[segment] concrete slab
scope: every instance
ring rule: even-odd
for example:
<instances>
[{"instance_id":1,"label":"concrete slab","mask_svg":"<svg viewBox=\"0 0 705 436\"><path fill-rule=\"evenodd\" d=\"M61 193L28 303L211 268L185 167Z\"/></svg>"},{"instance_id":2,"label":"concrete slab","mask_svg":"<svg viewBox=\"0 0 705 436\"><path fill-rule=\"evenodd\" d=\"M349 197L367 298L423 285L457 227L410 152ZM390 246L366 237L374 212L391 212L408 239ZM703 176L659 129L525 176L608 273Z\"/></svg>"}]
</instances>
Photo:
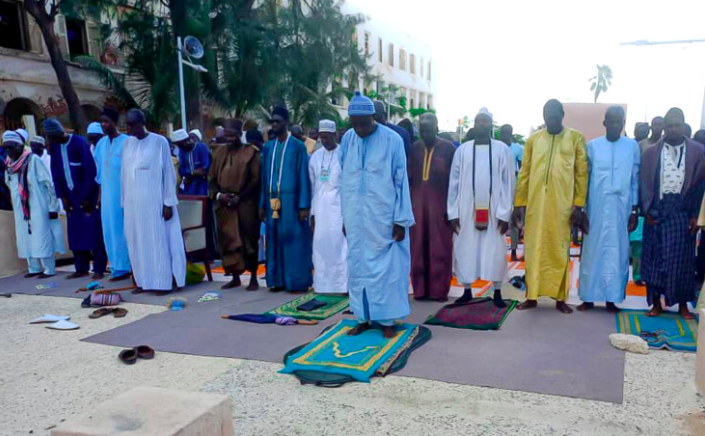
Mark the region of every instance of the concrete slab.
<instances>
[{"instance_id":1,"label":"concrete slab","mask_svg":"<svg viewBox=\"0 0 705 436\"><path fill-rule=\"evenodd\" d=\"M701 309L699 316L698 341L696 367L696 385L699 392L705 396L705 309Z\"/></svg>"},{"instance_id":2,"label":"concrete slab","mask_svg":"<svg viewBox=\"0 0 705 436\"><path fill-rule=\"evenodd\" d=\"M62 424L52 430L51 436L107 436L121 434L136 436L234 436L234 432L230 400L228 396L181 391L161 388L138 387L99 405L94 409Z\"/></svg>"}]
</instances>

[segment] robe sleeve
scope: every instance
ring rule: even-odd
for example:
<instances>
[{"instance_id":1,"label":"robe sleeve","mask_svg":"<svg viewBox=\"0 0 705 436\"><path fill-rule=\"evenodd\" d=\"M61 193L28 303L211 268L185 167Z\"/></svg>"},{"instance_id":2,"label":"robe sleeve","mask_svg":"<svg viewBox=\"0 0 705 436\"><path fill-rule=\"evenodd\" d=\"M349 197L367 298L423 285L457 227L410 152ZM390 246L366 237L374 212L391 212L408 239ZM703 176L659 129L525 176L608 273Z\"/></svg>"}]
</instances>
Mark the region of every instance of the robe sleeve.
<instances>
[{"instance_id":1,"label":"robe sleeve","mask_svg":"<svg viewBox=\"0 0 705 436\"><path fill-rule=\"evenodd\" d=\"M50 165L52 177L54 181L54 185L56 196L59 198L63 198L67 197L67 194L63 187L66 184L63 166L62 153L61 146L57 144L49 144L48 150L52 150L54 153L50 153L51 159L51 165Z\"/></svg>"},{"instance_id":2,"label":"robe sleeve","mask_svg":"<svg viewBox=\"0 0 705 436\"><path fill-rule=\"evenodd\" d=\"M98 142L94 155L94 159L96 167L96 176L95 181L100 185L102 185L102 176L103 178L102 169L103 165L102 164L104 157L102 156L105 148L105 144L106 138L110 138L106 135L105 137Z\"/></svg>"},{"instance_id":3,"label":"robe sleeve","mask_svg":"<svg viewBox=\"0 0 705 436\"><path fill-rule=\"evenodd\" d=\"M533 146L535 136L531 136L527 141L525 145L524 154L521 168L518 177L514 202L514 207L526 207L528 200L532 156Z\"/></svg>"},{"instance_id":4,"label":"robe sleeve","mask_svg":"<svg viewBox=\"0 0 705 436\"><path fill-rule=\"evenodd\" d=\"M309 159L306 147L297 147L297 152L296 156L297 162L296 170L297 172L296 176L299 182L299 186L298 205L297 210L310 209L311 207L311 183L309 179Z\"/></svg>"},{"instance_id":5,"label":"robe sleeve","mask_svg":"<svg viewBox=\"0 0 705 436\"><path fill-rule=\"evenodd\" d=\"M261 155L261 167L264 168L264 171L261 178L261 187L259 207L261 209L267 210L266 206L268 201L267 197L268 195L268 182L269 174L267 162L267 157L269 153L270 148L266 143L263 147Z\"/></svg>"},{"instance_id":6,"label":"robe sleeve","mask_svg":"<svg viewBox=\"0 0 705 436\"><path fill-rule=\"evenodd\" d=\"M178 200L176 192L176 175L173 167L168 144L164 137L158 136L157 140L161 146L162 172L162 185L163 205L170 207L176 206L178 204Z\"/></svg>"},{"instance_id":7,"label":"robe sleeve","mask_svg":"<svg viewBox=\"0 0 705 436\"><path fill-rule=\"evenodd\" d=\"M51 174L44 164L40 159L33 156L32 158L31 165L35 173L35 176L39 184L44 186L46 189L48 197L49 212L58 212L60 209L59 201L57 197Z\"/></svg>"},{"instance_id":8,"label":"robe sleeve","mask_svg":"<svg viewBox=\"0 0 705 436\"><path fill-rule=\"evenodd\" d=\"M512 210L514 183L512 180L515 166L513 155L508 147L499 142L492 141L494 147L502 147L506 152L499 155L501 164L499 176L500 182L500 193L498 206L495 214L495 218L508 223L510 221Z\"/></svg>"},{"instance_id":9,"label":"robe sleeve","mask_svg":"<svg viewBox=\"0 0 705 436\"><path fill-rule=\"evenodd\" d=\"M97 201L98 189L96 181L97 173L95 160L93 155L90 150L90 144L85 140L83 140L81 150L82 167L84 172L83 177L83 187L84 200L88 201L92 204L95 205Z\"/></svg>"},{"instance_id":10,"label":"robe sleeve","mask_svg":"<svg viewBox=\"0 0 705 436\"><path fill-rule=\"evenodd\" d=\"M308 169L311 188L313 195L315 195L316 173L315 169L316 165L316 151L309 160ZM310 215L314 217L316 212L315 207L315 202L312 198L311 204L311 208Z\"/></svg>"},{"instance_id":11,"label":"robe sleeve","mask_svg":"<svg viewBox=\"0 0 705 436\"><path fill-rule=\"evenodd\" d=\"M704 195L701 204L699 214L698 221L697 225L702 227L705 226L705 197Z\"/></svg>"},{"instance_id":12,"label":"robe sleeve","mask_svg":"<svg viewBox=\"0 0 705 436\"><path fill-rule=\"evenodd\" d=\"M391 158L392 156L392 172L396 195L395 200L393 222L394 224L408 228L415 224L411 203L407 169L406 154L403 145L403 140L397 135L395 139L398 138L398 146L392 143Z\"/></svg>"},{"instance_id":13,"label":"robe sleeve","mask_svg":"<svg viewBox=\"0 0 705 436\"><path fill-rule=\"evenodd\" d=\"M585 207L588 187L588 168L585 138L580 133L575 145L575 159L574 168L575 176L574 195L573 206Z\"/></svg>"},{"instance_id":14,"label":"robe sleeve","mask_svg":"<svg viewBox=\"0 0 705 436\"><path fill-rule=\"evenodd\" d=\"M208 173L208 187L209 197L214 201L219 190L217 169L221 166L215 164L218 160L218 151L215 152L213 158L213 163L210 167Z\"/></svg>"},{"instance_id":15,"label":"robe sleeve","mask_svg":"<svg viewBox=\"0 0 705 436\"><path fill-rule=\"evenodd\" d=\"M452 220L459 219L459 192L460 176L462 164L462 150L458 149L454 154L450 170L447 204L447 210L448 220Z\"/></svg>"},{"instance_id":16,"label":"robe sleeve","mask_svg":"<svg viewBox=\"0 0 705 436\"><path fill-rule=\"evenodd\" d=\"M199 143L199 147L201 155L201 160L203 163L203 167L206 171L206 174L210 168L212 164L211 156L207 146L203 143Z\"/></svg>"},{"instance_id":17,"label":"robe sleeve","mask_svg":"<svg viewBox=\"0 0 705 436\"><path fill-rule=\"evenodd\" d=\"M249 163L249 179L245 181L245 183L239 194L241 200L253 197L257 194L258 186L261 182L261 166L262 168L261 154L257 151ZM259 201L259 198L252 198L256 201Z\"/></svg>"},{"instance_id":18,"label":"robe sleeve","mask_svg":"<svg viewBox=\"0 0 705 436\"><path fill-rule=\"evenodd\" d=\"M631 200L631 204L634 208L639 205L639 187L640 173L639 175L641 158L640 148L637 142L633 140L633 166L632 173L630 190Z\"/></svg>"},{"instance_id":19,"label":"robe sleeve","mask_svg":"<svg viewBox=\"0 0 705 436\"><path fill-rule=\"evenodd\" d=\"M178 158L179 163L178 166L178 174L182 177L187 177L191 175L190 168L187 162L187 155L188 153L180 149L179 151Z\"/></svg>"},{"instance_id":20,"label":"robe sleeve","mask_svg":"<svg viewBox=\"0 0 705 436\"><path fill-rule=\"evenodd\" d=\"M128 139L123 142L123 151L121 161L121 171L120 178L121 182L120 197L120 207L124 209L125 204L126 170L127 165L126 158L128 150L128 145L131 139Z\"/></svg>"}]
</instances>

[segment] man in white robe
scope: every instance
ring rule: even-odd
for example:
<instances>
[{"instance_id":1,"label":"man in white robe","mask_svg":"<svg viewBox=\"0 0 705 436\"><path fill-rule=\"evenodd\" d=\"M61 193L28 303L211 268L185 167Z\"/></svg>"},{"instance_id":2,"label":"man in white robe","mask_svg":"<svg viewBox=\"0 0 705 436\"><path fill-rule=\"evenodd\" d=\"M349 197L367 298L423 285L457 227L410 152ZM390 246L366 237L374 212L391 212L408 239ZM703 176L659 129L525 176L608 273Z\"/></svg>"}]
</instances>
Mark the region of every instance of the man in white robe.
<instances>
[{"instance_id":1,"label":"man in white robe","mask_svg":"<svg viewBox=\"0 0 705 436\"><path fill-rule=\"evenodd\" d=\"M14 131L6 131L3 135L3 147L7 153L5 177L6 184L10 189L15 219L15 228L18 257L28 260L28 272L25 277L49 278L56 274L54 253L65 253L61 223L58 218L59 204L50 172L36 154L24 149L24 138Z\"/></svg>"},{"instance_id":2,"label":"man in white robe","mask_svg":"<svg viewBox=\"0 0 705 436\"><path fill-rule=\"evenodd\" d=\"M344 136L340 146L342 211L348 243L348 284L351 309L359 321L358 325L349 331L349 335L357 335L371 328L371 321L380 324L386 338L395 337L394 323L410 314L409 295L410 267L410 245L408 231L415 223L411 205L406 158L402 138L392 130L374 121L375 108L371 100L357 92L350 102L348 110L352 127Z\"/></svg>"},{"instance_id":3,"label":"man in white robe","mask_svg":"<svg viewBox=\"0 0 705 436\"><path fill-rule=\"evenodd\" d=\"M315 293L347 293L347 241L345 236L342 232L343 220L341 208L340 187L340 174L339 149L336 140L336 126L334 122L329 120L321 120L319 124L319 137L323 147L313 153L309 162L309 172L313 194L311 213L311 223L314 235L313 240L314 287Z\"/></svg>"},{"instance_id":4,"label":"man in white robe","mask_svg":"<svg viewBox=\"0 0 705 436\"><path fill-rule=\"evenodd\" d=\"M510 159L511 154L505 143L490 138L492 123L491 116L484 107L475 119L475 140L463 143L455 153L451 170L448 199L448 216L457 235L455 243L455 271L459 281L465 288L464 295L455 302L459 303L471 301L473 297L471 285L478 279L494 282L494 304L498 307L506 307L501 295L501 287L507 277L506 243L505 235L508 230L511 216L514 191L514 162Z\"/></svg>"},{"instance_id":5,"label":"man in white robe","mask_svg":"<svg viewBox=\"0 0 705 436\"><path fill-rule=\"evenodd\" d=\"M124 226L130 260L138 289L133 293L153 291L159 294L165 294L172 290L174 279L178 290L185 285L186 267L186 260L183 240L177 208L176 178L167 140L162 136L148 132L145 128L145 115L139 110L133 109L128 112L126 122L130 138L125 141L123 148L121 205L124 209Z\"/></svg>"}]
</instances>

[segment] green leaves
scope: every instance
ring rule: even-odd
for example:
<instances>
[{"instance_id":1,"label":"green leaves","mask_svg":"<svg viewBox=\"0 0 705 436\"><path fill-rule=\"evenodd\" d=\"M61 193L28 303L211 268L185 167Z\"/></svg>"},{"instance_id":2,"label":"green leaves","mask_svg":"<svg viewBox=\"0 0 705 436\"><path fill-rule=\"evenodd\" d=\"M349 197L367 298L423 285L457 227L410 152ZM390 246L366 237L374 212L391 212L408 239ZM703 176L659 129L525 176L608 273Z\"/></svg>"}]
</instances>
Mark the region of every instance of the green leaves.
<instances>
[{"instance_id":1,"label":"green leaves","mask_svg":"<svg viewBox=\"0 0 705 436\"><path fill-rule=\"evenodd\" d=\"M611 68L606 65L597 65L598 74L590 79L588 80L593 83L591 83L590 91L594 91L594 102L596 103L599 96L601 92L605 92L608 90L608 86L611 86L612 74Z\"/></svg>"}]
</instances>

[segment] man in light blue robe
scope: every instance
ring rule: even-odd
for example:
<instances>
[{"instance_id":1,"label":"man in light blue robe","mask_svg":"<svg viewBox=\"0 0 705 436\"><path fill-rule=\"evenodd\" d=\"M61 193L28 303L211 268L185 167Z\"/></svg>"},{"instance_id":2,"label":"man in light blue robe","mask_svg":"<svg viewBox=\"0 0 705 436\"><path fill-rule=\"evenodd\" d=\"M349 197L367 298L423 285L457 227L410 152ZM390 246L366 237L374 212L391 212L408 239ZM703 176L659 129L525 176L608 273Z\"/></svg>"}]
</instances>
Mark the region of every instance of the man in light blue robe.
<instances>
[{"instance_id":1,"label":"man in light blue robe","mask_svg":"<svg viewBox=\"0 0 705 436\"><path fill-rule=\"evenodd\" d=\"M385 337L390 338L395 335L394 322L410 315L409 294L410 260L410 246L408 229L415 224L411 204L404 145L400 136L390 129L374 121L375 108L371 100L357 92L348 109L352 128L343 137L339 152L341 171L341 196L344 228L348 242L348 284L351 308L360 323L348 333L355 336L371 328L373 322L381 324Z\"/></svg>"},{"instance_id":2,"label":"man in light blue robe","mask_svg":"<svg viewBox=\"0 0 705 436\"><path fill-rule=\"evenodd\" d=\"M624 299L629 276L629 233L637 227L637 207L639 199L639 180L640 148L637 142L622 135L625 119L625 112L621 107L613 106L608 109L605 115L604 125L607 135L588 142L587 151L589 167L589 183L587 209L590 232L585 237L580 268L579 296L584 303L577 308L582 312L593 308L595 302L606 302L608 312L620 311L614 303L621 303Z\"/></svg>"},{"instance_id":3,"label":"man in light blue robe","mask_svg":"<svg viewBox=\"0 0 705 436\"><path fill-rule=\"evenodd\" d=\"M123 144L128 137L117 130L118 113L112 109L106 107L101 116L101 126L105 135L97 144L94 156L96 161L97 173L96 181L100 186L100 200L103 235L107 254L111 270L111 281L117 281L129 278L131 269L126 239L124 229L124 211L120 204L121 194L121 179Z\"/></svg>"}]
</instances>

